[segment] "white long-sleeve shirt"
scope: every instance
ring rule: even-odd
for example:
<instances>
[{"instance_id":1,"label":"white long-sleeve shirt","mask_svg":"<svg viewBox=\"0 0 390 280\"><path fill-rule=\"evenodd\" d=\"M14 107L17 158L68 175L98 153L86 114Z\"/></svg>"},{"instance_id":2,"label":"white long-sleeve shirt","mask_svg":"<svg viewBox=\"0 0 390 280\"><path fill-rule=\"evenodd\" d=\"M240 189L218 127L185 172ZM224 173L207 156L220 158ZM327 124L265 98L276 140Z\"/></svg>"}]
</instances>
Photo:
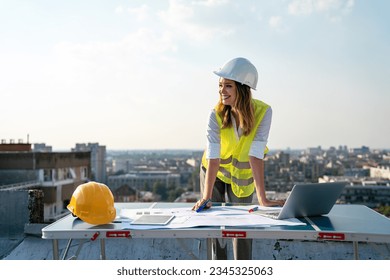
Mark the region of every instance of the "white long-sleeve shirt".
<instances>
[{"instance_id":1,"label":"white long-sleeve shirt","mask_svg":"<svg viewBox=\"0 0 390 280\"><path fill-rule=\"evenodd\" d=\"M253 156L260 159L264 159L264 153L268 139L271 124L272 120L272 108L269 106L266 112L256 131L256 133L249 152L249 156ZM217 121L215 109L210 112L207 128L207 142L206 159L213 159L220 158L221 143L220 138L220 129ZM238 140L242 135L242 129L240 128L237 129L236 122L232 115L232 122L234 131Z\"/></svg>"}]
</instances>

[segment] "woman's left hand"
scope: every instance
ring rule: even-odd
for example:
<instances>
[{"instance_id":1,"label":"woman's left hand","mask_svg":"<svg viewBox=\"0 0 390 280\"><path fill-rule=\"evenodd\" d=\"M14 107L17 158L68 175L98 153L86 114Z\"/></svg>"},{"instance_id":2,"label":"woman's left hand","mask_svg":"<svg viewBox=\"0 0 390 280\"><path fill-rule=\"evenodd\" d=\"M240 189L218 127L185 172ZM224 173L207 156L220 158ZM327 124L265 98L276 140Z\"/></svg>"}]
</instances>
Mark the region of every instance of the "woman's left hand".
<instances>
[{"instance_id":1,"label":"woman's left hand","mask_svg":"<svg viewBox=\"0 0 390 280\"><path fill-rule=\"evenodd\" d=\"M285 202L285 200L274 200L264 199L261 204L263 206L269 207L278 206L283 206Z\"/></svg>"}]
</instances>

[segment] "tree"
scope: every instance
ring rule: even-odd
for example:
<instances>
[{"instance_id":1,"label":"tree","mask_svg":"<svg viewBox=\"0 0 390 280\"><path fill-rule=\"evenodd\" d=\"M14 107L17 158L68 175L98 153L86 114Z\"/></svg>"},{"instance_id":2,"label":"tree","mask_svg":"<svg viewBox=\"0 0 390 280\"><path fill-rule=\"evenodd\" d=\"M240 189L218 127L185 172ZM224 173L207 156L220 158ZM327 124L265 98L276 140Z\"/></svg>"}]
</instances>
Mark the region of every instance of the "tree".
<instances>
[{"instance_id":1,"label":"tree","mask_svg":"<svg viewBox=\"0 0 390 280\"><path fill-rule=\"evenodd\" d=\"M173 181L173 183L171 183L168 189L168 201L171 202L175 201L175 199L181 195L184 191L183 188L179 187L176 187L176 185Z\"/></svg>"},{"instance_id":2,"label":"tree","mask_svg":"<svg viewBox=\"0 0 390 280\"><path fill-rule=\"evenodd\" d=\"M165 185L165 184L160 181L158 181L154 183L153 188L153 193L158 195L160 196L162 201L166 201L168 197L167 189Z\"/></svg>"},{"instance_id":3,"label":"tree","mask_svg":"<svg viewBox=\"0 0 390 280\"><path fill-rule=\"evenodd\" d=\"M144 185L142 189L144 191L148 192L152 191L152 188L150 186L148 181L146 181L145 180Z\"/></svg>"},{"instance_id":4,"label":"tree","mask_svg":"<svg viewBox=\"0 0 390 280\"><path fill-rule=\"evenodd\" d=\"M377 211L382 214L386 216L386 217L390 217L390 206L385 205L387 206L382 205L384 206L380 206Z\"/></svg>"}]
</instances>

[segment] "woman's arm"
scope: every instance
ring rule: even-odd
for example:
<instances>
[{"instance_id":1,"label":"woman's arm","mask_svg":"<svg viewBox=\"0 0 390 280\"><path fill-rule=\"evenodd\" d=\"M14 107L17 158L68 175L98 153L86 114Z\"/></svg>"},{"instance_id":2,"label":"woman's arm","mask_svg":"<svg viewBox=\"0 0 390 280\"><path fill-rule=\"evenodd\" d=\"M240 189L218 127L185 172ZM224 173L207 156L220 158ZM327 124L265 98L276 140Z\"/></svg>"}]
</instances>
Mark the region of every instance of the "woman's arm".
<instances>
[{"instance_id":1,"label":"woman's arm","mask_svg":"<svg viewBox=\"0 0 390 280\"><path fill-rule=\"evenodd\" d=\"M208 162L208 167L206 171L204 186L202 197L201 199L197 201L197 202L192 209L195 210L201 206L206 200L211 199L212 195L212 192L213 188L216 178L220 163L220 159L209 159ZM208 203L207 207L211 207L211 203Z\"/></svg>"},{"instance_id":2,"label":"woman's arm","mask_svg":"<svg viewBox=\"0 0 390 280\"><path fill-rule=\"evenodd\" d=\"M283 200L271 200L267 199L265 190L264 169L264 161L261 159L251 156L249 158L250 165L252 170L254 181L256 189L256 192L259 204L263 206L281 206L285 203L284 202Z\"/></svg>"},{"instance_id":3,"label":"woman's arm","mask_svg":"<svg viewBox=\"0 0 390 280\"><path fill-rule=\"evenodd\" d=\"M209 159L208 162L208 167L206 171L205 182L205 184L202 198L206 200L211 199L212 195L212 191L216 178L220 163L220 159Z\"/></svg>"},{"instance_id":4,"label":"woman's arm","mask_svg":"<svg viewBox=\"0 0 390 280\"><path fill-rule=\"evenodd\" d=\"M271 125L272 119L272 109L273 108L269 107L266 112L262 120L257 128L249 153L249 156L253 156L258 158L263 160L265 152Z\"/></svg>"}]
</instances>

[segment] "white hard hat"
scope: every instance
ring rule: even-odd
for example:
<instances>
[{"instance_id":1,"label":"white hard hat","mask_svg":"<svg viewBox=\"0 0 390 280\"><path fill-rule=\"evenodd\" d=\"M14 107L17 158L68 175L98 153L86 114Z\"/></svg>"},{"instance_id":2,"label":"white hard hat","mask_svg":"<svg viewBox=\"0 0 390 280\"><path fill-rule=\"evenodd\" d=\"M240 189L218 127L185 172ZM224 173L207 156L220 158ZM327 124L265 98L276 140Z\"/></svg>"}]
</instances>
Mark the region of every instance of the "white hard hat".
<instances>
[{"instance_id":1,"label":"white hard hat","mask_svg":"<svg viewBox=\"0 0 390 280\"><path fill-rule=\"evenodd\" d=\"M250 87L255 90L257 85L258 79L258 73L255 67L248 59L239 57L240 58L235 58L227 62L218 70L212 72L219 76L226 79L233 80L242 84L248 85Z\"/></svg>"}]
</instances>

